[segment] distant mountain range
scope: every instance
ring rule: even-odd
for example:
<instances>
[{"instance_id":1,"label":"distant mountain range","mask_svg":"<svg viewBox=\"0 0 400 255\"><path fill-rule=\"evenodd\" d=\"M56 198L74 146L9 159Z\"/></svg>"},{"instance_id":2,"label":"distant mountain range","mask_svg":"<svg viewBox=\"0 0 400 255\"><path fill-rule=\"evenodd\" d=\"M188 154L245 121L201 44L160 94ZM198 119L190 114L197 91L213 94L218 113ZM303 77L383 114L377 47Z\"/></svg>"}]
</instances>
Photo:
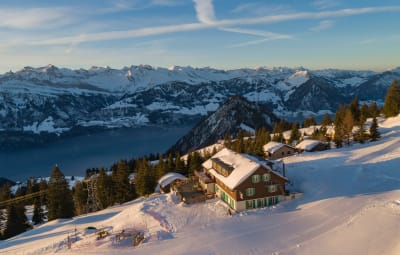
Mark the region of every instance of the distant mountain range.
<instances>
[{"instance_id":1,"label":"distant mountain range","mask_svg":"<svg viewBox=\"0 0 400 255\"><path fill-rule=\"evenodd\" d=\"M342 103L347 103L355 96L364 101L383 101L387 89L394 79L400 79L400 68L382 72L338 70L326 70L312 71L304 69L278 68L237 69L228 71L209 68L175 67L168 68L156 68L146 65L134 66L117 69L96 67L74 70L49 65L41 68L28 67L16 72L10 72L0 75L0 146L12 145L19 141L33 142L39 140L45 141L59 135L71 135L93 129L116 128L149 125L159 125L166 126L188 124L193 125L200 119L214 111L229 97L239 95L258 104L267 107L278 117L293 118L314 114L319 115L333 111Z\"/></svg>"}]
</instances>

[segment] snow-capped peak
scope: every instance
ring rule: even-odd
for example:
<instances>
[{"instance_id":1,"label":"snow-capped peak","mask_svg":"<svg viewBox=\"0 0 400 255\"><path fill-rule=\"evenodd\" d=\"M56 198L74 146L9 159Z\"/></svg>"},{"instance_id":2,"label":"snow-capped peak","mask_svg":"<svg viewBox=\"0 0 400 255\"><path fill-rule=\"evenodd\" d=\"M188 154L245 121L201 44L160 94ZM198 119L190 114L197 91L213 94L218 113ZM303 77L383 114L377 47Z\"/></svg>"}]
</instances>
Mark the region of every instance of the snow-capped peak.
<instances>
[{"instance_id":1,"label":"snow-capped peak","mask_svg":"<svg viewBox=\"0 0 400 255\"><path fill-rule=\"evenodd\" d=\"M296 70L296 72L287 78L286 82L290 84L292 87L296 87L304 83L310 79L310 76L307 70Z\"/></svg>"}]
</instances>

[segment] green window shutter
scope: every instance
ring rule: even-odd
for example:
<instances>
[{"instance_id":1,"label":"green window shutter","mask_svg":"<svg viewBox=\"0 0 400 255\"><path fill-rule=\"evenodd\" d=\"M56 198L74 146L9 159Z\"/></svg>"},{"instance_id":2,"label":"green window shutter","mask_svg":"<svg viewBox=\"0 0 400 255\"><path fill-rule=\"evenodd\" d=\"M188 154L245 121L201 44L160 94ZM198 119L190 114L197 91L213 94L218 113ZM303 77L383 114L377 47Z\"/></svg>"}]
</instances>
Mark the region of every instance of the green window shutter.
<instances>
[{"instance_id":1,"label":"green window shutter","mask_svg":"<svg viewBox=\"0 0 400 255\"><path fill-rule=\"evenodd\" d=\"M255 183L255 176L254 175L250 178L252 179L252 183Z\"/></svg>"}]
</instances>

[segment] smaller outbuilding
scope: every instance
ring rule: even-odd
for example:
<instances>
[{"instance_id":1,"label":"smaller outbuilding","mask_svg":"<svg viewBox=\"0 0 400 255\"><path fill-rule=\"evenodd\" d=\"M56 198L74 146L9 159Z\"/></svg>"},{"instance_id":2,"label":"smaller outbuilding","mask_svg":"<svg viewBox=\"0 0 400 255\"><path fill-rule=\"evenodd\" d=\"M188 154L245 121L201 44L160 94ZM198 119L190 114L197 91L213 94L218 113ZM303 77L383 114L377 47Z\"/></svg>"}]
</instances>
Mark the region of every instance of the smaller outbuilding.
<instances>
[{"instance_id":1,"label":"smaller outbuilding","mask_svg":"<svg viewBox=\"0 0 400 255\"><path fill-rule=\"evenodd\" d=\"M296 145L296 149L300 152L307 151L305 152L310 152L321 151L329 149L329 144L317 140L307 139L308 140L303 140L303 141Z\"/></svg>"},{"instance_id":2,"label":"smaller outbuilding","mask_svg":"<svg viewBox=\"0 0 400 255\"><path fill-rule=\"evenodd\" d=\"M264 154L267 159L274 160L285 157L294 155L296 152L296 148L286 144L271 141L263 146L263 148Z\"/></svg>"},{"instance_id":3,"label":"smaller outbuilding","mask_svg":"<svg viewBox=\"0 0 400 255\"><path fill-rule=\"evenodd\" d=\"M187 180L187 177L186 177L181 174L174 172L170 172L161 177L158 181L158 183L155 189L155 192L165 193L169 193L171 189L171 185Z\"/></svg>"}]
</instances>

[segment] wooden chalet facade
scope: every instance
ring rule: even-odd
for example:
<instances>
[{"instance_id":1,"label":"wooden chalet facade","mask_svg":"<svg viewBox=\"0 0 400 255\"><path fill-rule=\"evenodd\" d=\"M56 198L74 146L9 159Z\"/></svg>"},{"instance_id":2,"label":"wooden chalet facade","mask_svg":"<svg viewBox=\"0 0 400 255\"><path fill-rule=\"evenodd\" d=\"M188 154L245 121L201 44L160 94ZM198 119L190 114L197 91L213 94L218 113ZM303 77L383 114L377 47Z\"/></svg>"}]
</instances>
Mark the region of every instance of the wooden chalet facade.
<instances>
[{"instance_id":1,"label":"wooden chalet facade","mask_svg":"<svg viewBox=\"0 0 400 255\"><path fill-rule=\"evenodd\" d=\"M288 179L275 172L267 165L248 155L237 153L225 148L219 152L210 159L203 163L203 171L213 182L215 195L228 204L233 209L237 211L242 211L248 209L265 207L276 204L284 198L285 192L285 185L288 181Z\"/></svg>"},{"instance_id":2,"label":"wooden chalet facade","mask_svg":"<svg viewBox=\"0 0 400 255\"><path fill-rule=\"evenodd\" d=\"M264 154L267 159L274 160L294 155L296 152L296 148L286 144L271 141L263 146L263 148Z\"/></svg>"}]
</instances>

